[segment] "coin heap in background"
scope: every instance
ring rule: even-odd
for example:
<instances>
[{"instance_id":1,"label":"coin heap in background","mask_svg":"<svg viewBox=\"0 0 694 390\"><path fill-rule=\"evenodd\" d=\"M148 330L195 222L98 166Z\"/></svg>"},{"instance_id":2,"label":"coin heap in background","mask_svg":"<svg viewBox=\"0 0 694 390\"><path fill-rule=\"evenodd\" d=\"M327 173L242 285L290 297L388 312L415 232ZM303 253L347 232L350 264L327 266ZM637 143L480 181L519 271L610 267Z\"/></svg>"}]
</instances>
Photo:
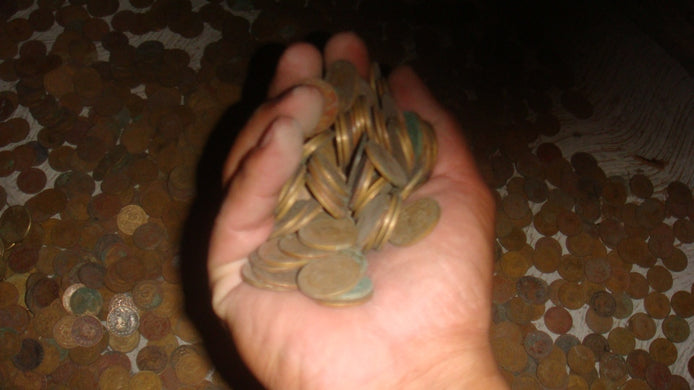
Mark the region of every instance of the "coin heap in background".
<instances>
[{"instance_id":1,"label":"coin heap in background","mask_svg":"<svg viewBox=\"0 0 694 390\"><path fill-rule=\"evenodd\" d=\"M428 179L437 157L437 146L433 127L413 112L399 112L377 65L373 65L369 82L362 80L353 64L340 59L329 66L324 79L312 79L304 82L321 90L325 101L324 113L315 131L304 142L302 164L283 187L275 211L276 224L270 238L249 256L249 262L241 269L244 280L257 287L275 290L298 290L321 303L333 306L359 304L369 299L373 291L372 281L366 276L367 264L365 253L372 249L380 249L387 241L399 246L411 245L426 236L435 226L440 216L439 204L429 197L407 202L408 196Z\"/></svg>"},{"instance_id":2,"label":"coin heap in background","mask_svg":"<svg viewBox=\"0 0 694 390\"><path fill-rule=\"evenodd\" d=\"M488 172L488 181L499 183L496 229L498 253L493 285L494 323L491 334L492 346L499 365L513 389L658 389L689 388L686 379L670 370L691 339L689 322L694 315L694 290L672 291L673 278L687 268L688 260L681 248L694 242L694 206L691 190L681 182L671 182L664 191L664 198L655 193L650 179L640 174L629 178L607 177L593 157L586 153L574 153L568 161L554 144L542 143L532 153L523 147L511 158L499 154L493 163L497 169ZM527 234L533 230L541 235L531 247ZM574 331L589 328L589 333L579 340Z\"/></svg>"}]
</instances>

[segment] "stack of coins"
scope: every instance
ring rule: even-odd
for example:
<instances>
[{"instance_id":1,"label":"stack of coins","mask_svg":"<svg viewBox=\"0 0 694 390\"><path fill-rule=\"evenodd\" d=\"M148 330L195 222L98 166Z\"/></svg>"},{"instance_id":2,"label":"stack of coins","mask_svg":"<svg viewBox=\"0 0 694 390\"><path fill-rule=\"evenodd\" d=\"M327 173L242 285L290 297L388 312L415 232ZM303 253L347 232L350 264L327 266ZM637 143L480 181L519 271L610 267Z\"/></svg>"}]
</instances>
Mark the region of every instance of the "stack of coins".
<instances>
[{"instance_id":1,"label":"stack of coins","mask_svg":"<svg viewBox=\"0 0 694 390\"><path fill-rule=\"evenodd\" d=\"M400 113L376 64L372 67L370 82L360 78L353 64L340 60L330 65L324 79L312 79L305 82L321 91L326 102L324 112L315 131L304 142L302 163L289 181L283 186L275 211L275 226L270 238L249 256L249 261L242 270L244 280L257 287L275 290L298 290L322 304L337 306L359 304L369 299L373 292L372 281L366 276L367 262L364 254L371 249L379 250L387 242L400 246L411 245L423 238L435 227L440 216L440 207L434 199L426 198L406 202L411 193L428 179L437 158L437 145L433 127L413 112Z\"/></svg>"}]
</instances>

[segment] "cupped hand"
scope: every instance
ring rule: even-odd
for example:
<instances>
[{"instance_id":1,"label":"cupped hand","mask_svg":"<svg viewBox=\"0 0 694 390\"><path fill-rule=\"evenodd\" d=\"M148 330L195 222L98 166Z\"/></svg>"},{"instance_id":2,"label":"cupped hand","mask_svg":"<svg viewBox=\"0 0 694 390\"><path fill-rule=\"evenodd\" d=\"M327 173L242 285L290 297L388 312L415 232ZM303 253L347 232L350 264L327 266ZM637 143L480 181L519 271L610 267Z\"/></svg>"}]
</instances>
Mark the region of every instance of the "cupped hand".
<instances>
[{"instance_id":1,"label":"cupped hand","mask_svg":"<svg viewBox=\"0 0 694 390\"><path fill-rule=\"evenodd\" d=\"M345 308L333 308L320 305L298 292L274 292L253 287L242 281L240 271L249 254L270 235L273 224L273 211L282 185L298 167L304 135L312 131L321 116L323 103L320 93L312 87L295 86L306 78L321 77L323 66L340 59L350 60L364 78L368 77L370 61L364 43L352 33L335 35L327 44L323 55L309 44L294 44L281 57L269 92L268 101L256 111L240 133L225 165L223 179L228 191L216 220L210 243L208 264L214 311L228 326L241 355L251 370L266 387L280 389L501 388L505 386L494 363L488 339L490 321L493 248L494 200L480 178L455 118L440 106L416 74L408 67L396 68L388 78L392 93L401 109L415 111L434 126L439 145L439 157L428 182L415 191L410 198L431 197L438 201L442 211L439 223L427 237L410 247L400 248L387 245L380 251L368 253L368 273L374 284L374 296L364 304Z\"/></svg>"}]
</instances>

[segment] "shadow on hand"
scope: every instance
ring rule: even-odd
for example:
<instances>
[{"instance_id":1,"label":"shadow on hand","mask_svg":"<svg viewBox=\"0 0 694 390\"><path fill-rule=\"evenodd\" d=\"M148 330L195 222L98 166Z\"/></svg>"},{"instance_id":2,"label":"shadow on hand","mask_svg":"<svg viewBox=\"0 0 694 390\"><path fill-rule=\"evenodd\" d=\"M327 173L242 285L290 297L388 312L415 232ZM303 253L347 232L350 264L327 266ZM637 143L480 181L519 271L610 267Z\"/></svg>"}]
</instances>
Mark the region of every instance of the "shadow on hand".
<instances>
[{"instance_id":1,"label":"shadow on hand","mask_svg":"<svg viewBox=\"0 0 694 390\"><path fill-rule=\"evenodd\" d=\"M248 66L248 74L244 83L241 100L226 111L209 137L199 161L196 172L196 197L191 204L188 217L183 228L180 252L180 267L186 312L200 332L206 349L217 371L232 388L251 389L262 389L261 385L250 372L241 359L230 336L229 331L218 319L212 311L206 266L208 244L214 220L225 192L221 185L222 168L232 145L239 131L256 108L263 102L276 65L285 46L277 44L270 44L260 48L252 57Z\"/></svg>"}]
</instances>

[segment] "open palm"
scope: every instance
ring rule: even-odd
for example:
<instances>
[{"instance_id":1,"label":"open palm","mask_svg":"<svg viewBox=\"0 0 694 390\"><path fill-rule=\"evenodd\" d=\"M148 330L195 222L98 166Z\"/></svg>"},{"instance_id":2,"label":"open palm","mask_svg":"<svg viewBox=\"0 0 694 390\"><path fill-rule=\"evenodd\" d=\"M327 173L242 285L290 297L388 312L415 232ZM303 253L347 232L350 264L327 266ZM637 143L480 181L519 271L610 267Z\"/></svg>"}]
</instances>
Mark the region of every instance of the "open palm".
<instances>
[{"instance_id":1,"label":"open palm","mask_svg":"<svg viewBox=\"0 0 694 390\"><path fill-rule=\"evenodd\" d=\"M434 125L439 144L439 159L428 182L415 192L411 198L432 197L438 201L442 210L441 220L431 234L411 247L399 248L387 245L381 251L368 253L370 275L375 289L372 299L357 307L337 308L321 306L298 292L276 292L258 289L240 281L240 269L250 252L267 238L273 226L272 213L281 187L299 164L303 134L313 128L320 117L322 102L320 95L310 87L291 88L305 78L320 76L323 64L344 58L355 64L363 77L368 74L369 58L363 43L354 34L344 33L333 37L326 46L324 56L307 44L292 45L281 58L269 93L271 100L256 111L238 138L225 167L225 178L229 191L216 221L210 244L208 264L215 312L228 324L240 353L259 380L268 387L285 389L398 388L462 388L469 385L503 386L496 371L487 340L490 319L493 223L493 200L476 171L457 124L451 115L441 108L415 74L407 67L396 69L389 80L396 101L402 109L415 111Z\"/></svg>"}]
</instances>

